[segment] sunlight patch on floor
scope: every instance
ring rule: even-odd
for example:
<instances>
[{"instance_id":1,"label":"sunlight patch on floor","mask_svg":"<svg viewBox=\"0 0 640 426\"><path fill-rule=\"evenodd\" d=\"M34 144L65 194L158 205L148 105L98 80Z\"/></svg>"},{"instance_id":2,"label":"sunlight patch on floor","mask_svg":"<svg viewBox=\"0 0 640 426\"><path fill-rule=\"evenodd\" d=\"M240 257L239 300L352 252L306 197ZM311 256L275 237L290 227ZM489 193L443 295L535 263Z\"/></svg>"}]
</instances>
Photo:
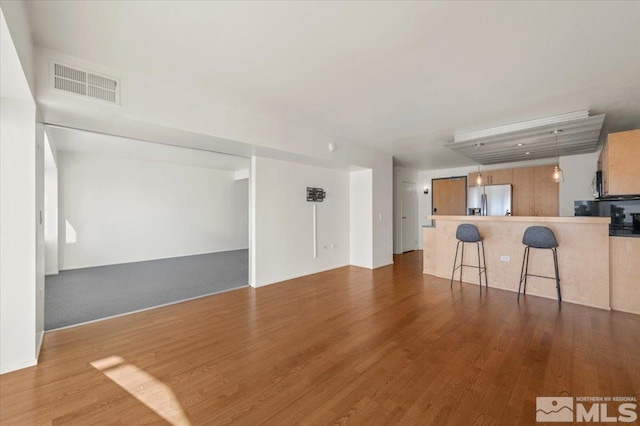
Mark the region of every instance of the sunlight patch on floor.
<instances>
[{"instance_id":1,"label":"sunlight patch on floor","mask_svg":"<svg viewBox=\"0 0 640 426\"><path fill-rule=\"evenodd\" d=\"M148 407L174 426L190 426L191 424L183 410L180 403L168 386L149 374L143 370L131 364L125 363L124 359L118 356L112 356L90 363L93 367L103 372L106 376L124 389Z\"/></svg>"}]
</instances>

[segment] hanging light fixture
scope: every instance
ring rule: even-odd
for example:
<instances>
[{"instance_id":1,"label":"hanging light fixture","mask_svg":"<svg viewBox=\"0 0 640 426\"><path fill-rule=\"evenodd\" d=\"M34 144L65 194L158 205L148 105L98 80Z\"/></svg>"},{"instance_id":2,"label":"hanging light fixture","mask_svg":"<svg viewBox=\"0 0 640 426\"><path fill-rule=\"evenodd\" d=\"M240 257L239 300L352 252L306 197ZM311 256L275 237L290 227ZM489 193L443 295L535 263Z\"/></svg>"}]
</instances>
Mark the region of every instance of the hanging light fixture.
<instances>
[{"instance_id":1,"label":"hanging light fixture","mask_svg":"<svg viewBox=\"0 0 640 426\"><path fill-rule=\"evenodd\" d=\"M482 176L480 172L480 164L478 164L478 172L476 178L476 186L482 186Z\"/></svg>"},{"instance_id":2,"label":"hanging light fixture","mask_svg":"<svg viewBox=\"0 0 640 426\"><path fill-rule=\"evenodd\" d=\"M559 165L558 141L558 135L561 130L555 130L551 133L555 135L556 154L556 158L557 164L554 168L554 171L552 176L554 181L554 182L559 183L564 181L564 174L562 170Z\"/></svg>"}]
</instances>

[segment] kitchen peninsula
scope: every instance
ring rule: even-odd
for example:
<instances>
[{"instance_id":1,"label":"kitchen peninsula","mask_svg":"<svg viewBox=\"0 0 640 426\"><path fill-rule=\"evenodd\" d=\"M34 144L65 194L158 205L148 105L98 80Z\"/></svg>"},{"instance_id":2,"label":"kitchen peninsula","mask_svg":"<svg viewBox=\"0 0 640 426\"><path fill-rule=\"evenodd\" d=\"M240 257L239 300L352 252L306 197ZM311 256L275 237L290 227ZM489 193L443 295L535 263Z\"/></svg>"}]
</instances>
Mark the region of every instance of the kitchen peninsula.
<instances>
[{"instance_id":1,"label":"kitchen peninsula","mask_svg":"<svg viewBox=\"0 0 640 426\"><path fill-rule=\"evenodd\" d=\"M450 280L457 241L455 237L457 226L463 223L471 223L477 226L484 239L489 286L517 293L524 249L521 237L529 226L546 226L553 230L559 243L558 256L563 301L610 310L609 224L611 218L605 217L454 216L432 215L427 218L434 220L435 226L423 228L424 237L423 272ZM553 259L550 251L531 249L529 271L535 274L553 276ZM529 276L526 294L557 299L555 283L551 280ZM478 284L477 269L465 267L462 282ZM467 246L465 253L465 264L477 265L476 248ZM456 271L456 283L459 276Z\"/></svg>"}]
</instances>

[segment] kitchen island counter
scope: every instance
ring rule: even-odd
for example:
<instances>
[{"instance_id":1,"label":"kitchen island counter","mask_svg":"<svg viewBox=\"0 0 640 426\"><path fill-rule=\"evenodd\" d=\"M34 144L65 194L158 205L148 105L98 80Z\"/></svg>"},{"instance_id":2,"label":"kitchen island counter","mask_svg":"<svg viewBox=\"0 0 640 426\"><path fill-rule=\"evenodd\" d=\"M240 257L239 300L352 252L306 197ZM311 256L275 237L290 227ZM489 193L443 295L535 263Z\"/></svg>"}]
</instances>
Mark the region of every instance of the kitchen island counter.
<instances>
[{"instance_id":1,"label":"kitchen island counter","mask_svg":"<svg viewBox=\"0 0 640 426\"><path fill-rule=\"evenodd\" d=\"M463 223L472 223L476 225L484 239L489 286L517 293L524 249L521 238L528 226L546 226L553 230L559 243L558 256L563 301L610 310L609 247L609 228L610 218L600 217L574 217L470 216L449 216L431 215L427 218L435 221L435 228L430 229L424 228L424 272L450 280L457 241L455 237L457 226ZM530 253L529 273L553 277L553 258L550 250L532 249ZM557 298L554 280L528 277L527 294L553 299ZM463 282L478 284L477 269L464 268ZM465 264L477 265L477 250L468 246L470 250L465 250Z\"/></svg>"}]
</instances>

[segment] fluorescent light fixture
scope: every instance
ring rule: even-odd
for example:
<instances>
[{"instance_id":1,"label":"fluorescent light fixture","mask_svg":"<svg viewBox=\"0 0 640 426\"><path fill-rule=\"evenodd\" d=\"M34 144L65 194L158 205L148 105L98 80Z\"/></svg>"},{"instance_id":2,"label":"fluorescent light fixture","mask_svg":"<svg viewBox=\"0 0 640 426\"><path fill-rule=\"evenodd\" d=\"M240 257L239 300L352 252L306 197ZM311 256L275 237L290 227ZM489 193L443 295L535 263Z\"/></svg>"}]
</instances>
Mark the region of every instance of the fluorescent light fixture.
<instances>
[{"instance_id":1,"label":"fluorescent light fixture","mask_svg":"<svg viewBox=\"0 0 640 426\"><path fill-rule=\"evenodd\" d=\"M587 110L563 114L545 118L532 120L488 129L454 135L454 143L467 141L506 134L529 129L537 128L542 126L546 126L560 124L567 122L589 118L589 111Z\"/></svg>"}]
</instances>

